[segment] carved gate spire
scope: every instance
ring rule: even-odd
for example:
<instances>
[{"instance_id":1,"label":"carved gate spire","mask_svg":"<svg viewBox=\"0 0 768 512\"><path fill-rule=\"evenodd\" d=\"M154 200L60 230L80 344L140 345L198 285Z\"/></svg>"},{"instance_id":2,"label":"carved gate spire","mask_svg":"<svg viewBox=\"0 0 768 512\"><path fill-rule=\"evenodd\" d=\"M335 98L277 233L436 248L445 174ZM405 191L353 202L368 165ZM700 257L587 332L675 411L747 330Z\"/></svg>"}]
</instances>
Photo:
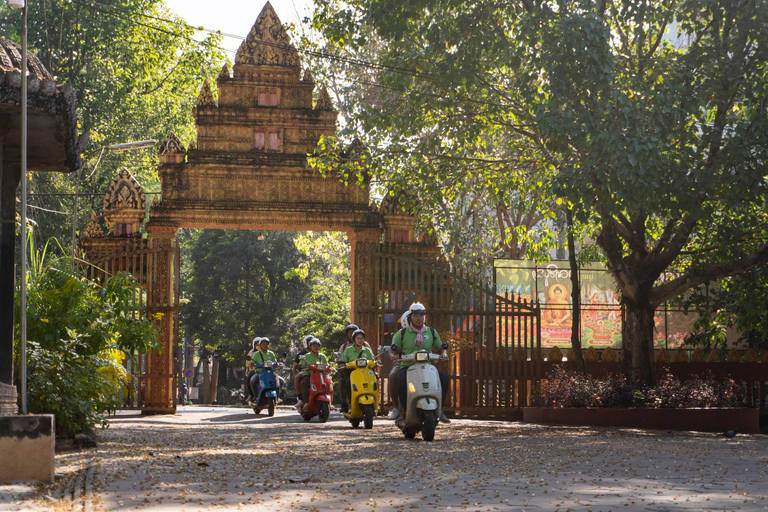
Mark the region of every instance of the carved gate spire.
<instances>
[{"instance_id":1,"label":"carved gate spire","mask_svg":"<svg viewBox=\"0 0 768 512\"><path fill-rule=\"evenodd\" d=\"M208 81L209 80L205 79L202 86L197 102L197 107L215 107L216 103Z\"/></svg>"},{"instance_id":2,"label":"carved gate spire","mask_svg":"<svg viewBox=\"0 0 768 512\"><path fill-rule=\"evenodd\" d=\"M236 64L266 65L275 66L300 67L300 60L297 51L281 23L270 2L267 2L247 37L238 50L235 61Z\"/></svg>"},{"instance_id":3,"label":"carved gate spire","mask_svg":"<svg viewBox=\"0 0 768 512\"><path fill-rule=\"evenodd\" d=\"M103 204L104 215L108 223L110 236L141 236L140 226L145 217L146 205L143 188L126 168L122 168L112 182L104 197Z\"/></svg>"}]
</instances>

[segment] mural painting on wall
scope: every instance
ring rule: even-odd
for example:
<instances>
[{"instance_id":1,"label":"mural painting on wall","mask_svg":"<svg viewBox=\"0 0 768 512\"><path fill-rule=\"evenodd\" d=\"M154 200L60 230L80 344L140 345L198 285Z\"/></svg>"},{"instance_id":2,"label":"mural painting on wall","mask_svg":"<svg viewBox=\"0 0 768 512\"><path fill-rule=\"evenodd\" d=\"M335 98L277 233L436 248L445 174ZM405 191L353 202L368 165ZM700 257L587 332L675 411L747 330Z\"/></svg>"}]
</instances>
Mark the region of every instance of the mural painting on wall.
<instances>
[{"instance_id":1,"label":"mural painting on wall","mask_svg":"<svg viewBox=\"0 0 768 512\"><path fill-rule=\"evenodd\" d=\"M542 308L541 321L542 346L546 348L557 347L570 347L572 318L571 295L571 273L568 261L552 261L542 265L532 261L495 259L496 290L498 294L511 293L519 300L538 300ZM591 263L580 268L581 302L582 306L580 339L583 347L607 348L621 348L622 317L619 296L612 277L605 266L600 263ZM657 347L677 348L690 330L695 317L664 305L657 310L656 317L655 343Z\"/></svg>"}]
</instances>

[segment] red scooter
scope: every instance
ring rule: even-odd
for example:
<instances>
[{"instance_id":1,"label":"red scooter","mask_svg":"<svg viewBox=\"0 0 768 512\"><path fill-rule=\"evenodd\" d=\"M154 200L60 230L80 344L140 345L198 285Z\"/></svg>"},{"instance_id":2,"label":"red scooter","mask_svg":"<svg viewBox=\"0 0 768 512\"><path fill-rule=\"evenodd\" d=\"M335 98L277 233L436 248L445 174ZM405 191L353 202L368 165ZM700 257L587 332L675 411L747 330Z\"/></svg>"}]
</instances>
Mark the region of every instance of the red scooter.
<instances>
[{"instance_id":1,"label":"red scooter","mask_svg":"<svg viewBox=\"0 0 768 512\"><path fill-rule=\"evenodd\" d=\"M330 406L332 399L332 380L330 376L335 370L333 367L322 363L312 365L308 365L305 369L311 372L310 379L310 387L309 400L306 407L301 409L300 413L305 421L310 421L314 416L318 416L321 423L325 423L329 419L330 411Z\"/></svg>"}]
</instances>

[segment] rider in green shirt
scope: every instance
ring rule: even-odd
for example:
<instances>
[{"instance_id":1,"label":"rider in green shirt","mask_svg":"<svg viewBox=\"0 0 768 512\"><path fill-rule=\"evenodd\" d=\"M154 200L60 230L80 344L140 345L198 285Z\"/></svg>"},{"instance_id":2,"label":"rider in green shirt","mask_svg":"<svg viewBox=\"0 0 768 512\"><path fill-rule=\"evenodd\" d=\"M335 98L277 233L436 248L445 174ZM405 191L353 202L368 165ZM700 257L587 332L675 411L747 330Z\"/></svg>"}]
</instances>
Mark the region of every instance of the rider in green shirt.
<instances>
[{"instance_id":1,"label":"rider in green shirt","mask_svg":"<svg viewBox=\"0 0 768 512\"><path fill-rule=\"evenodd\" d=\"M447 350L443 348L438 332L425 325L426 310L422 304L416 302L410 306L407 318L408 326L395 333L392 344L392 351L402 356L412 354L421 350L429 352L440 350L440 360L448 360ZM399 370L396 377L397 394L399 401L400 415L395 421L405 418L405 410L407 395L407 368L414 363L401 361ZM438 370L442 391L442 403L445 404L450 384L449 377L443 372ZM443 412L439 420L444 423L451 423Z\"/></svg>"},{"instance_id":2,"label":"rider in green shirt","mask_svg":"<svg viewBox=\"0 0 768 512\"><path fill-rule=\"evenodd\" d=\"M356 329L352 335L352 344L345 349L341 355L340 359L342 366L340 369L341 374L340 379L340 392L342 403L341 413L348 412L348 403L351 392L350 370L346 369L343 365L349 362L362 358L368 360L374 360L374 355L365 340L365 332L361 329Z\"/></svg>"},{"instance_id":3,"label":"rider in green shirt","mask_svg":"<svg viewBox=\"0 0 768 512\"><path fill-rule=\"evenodd\" d=\"M254 365L258 364L262 364L267 361L277 362L275 354L269 348L270 341L267 337L263 337L260 341L259 346L259 350L253 352L251 360Z\"/></svg>"},{"instance_id":4,"label":"rider in green shirt","mask_svg":"<svg viewBox=\"0 0 768 512\"><path fill-rule=\"evenodd\" d=\"M266 337L261 337L259 343L259 349L254 351L251 357L251 361L253 365L261 365L266 361L277 362L274 352L270 351L269 348L270 340ZM252 393L254 400L258 399L255 392L258 381L258 373L262 370L259 368L255 368L256 372L254 383L249 387L253 389ZM280 378L277 379L278 390L277 388L278 398L280 395Z\"/></svg>"},{"instance_id":5,"label":"rider in green shirt","mask_svg":"<svg viewBox=\"0 0 768 512\"><path fill-rule=\"evenodd\" d=\"M326 356L320 352L321 342L316 338L312 338L309 342L309 346L310 352L305 355L299 364L301 368L305 368L311 365L322 363L328 365L328 361ZM301 390L303 398L308 402L310 396L309 392L310 382L309 376L311 371L304 369L297 374L295 379L297 391ZM301 400L296 407L300 409L306 405ZM332 385L329 394L333 395Z\"/></svg>"}]
</instances>

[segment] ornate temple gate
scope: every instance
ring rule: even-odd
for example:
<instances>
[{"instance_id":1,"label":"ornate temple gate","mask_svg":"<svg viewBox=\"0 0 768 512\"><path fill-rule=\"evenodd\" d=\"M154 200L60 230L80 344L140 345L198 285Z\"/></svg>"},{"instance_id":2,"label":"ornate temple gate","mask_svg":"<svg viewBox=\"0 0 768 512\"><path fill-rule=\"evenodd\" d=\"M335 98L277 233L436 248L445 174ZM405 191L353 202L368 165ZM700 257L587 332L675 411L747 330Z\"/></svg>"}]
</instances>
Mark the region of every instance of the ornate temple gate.
<instances>
[{"instance_id":1,"label":"ornate temple gate","mask_svg":"<svg viewBox=\"0 0 768 512\"><path fill-rule=\"evenodd\" d=\"M144 240L139 229L144 215L143 193L127 171L118 177L105 197L103 216L109 225L109 234L105 236L98 217L93 217L82 240L86 260L102 268L117 269L121 260L127 263L122 268L139 275L146 292L146 314L155 314L164 347L138 367L138 382L145 382L146 393L130 402L148 413L175 413L176 374L178 338L178 252L174 238L179 228L248 229L298 231L345 231L351 243L352 321L365 330L371 342L386 345L408 298L419 298L430 308L428 321L459 350L453 359L453 408L464 414L500 415L522 405L539 373L538 310L501 298L466 277L453 275L443 261L434 228L428 225L416 239L416 218L403 210L397 198L387 195L380 206L370 203L370 183L343 185L336 175L323 176L307 166L307 154L314 152L322 136L335 136L337 113L325 88L320 86L313 102L316 85L309 70L302 72L298 53L268 2L238 51L232 71L226 64L217 78L215 91L205 80L194 111L198 138L185 148L178 137L171 132L160 147L158 171L162 196L152 204ZM340 152L341 159L352 160L362 149L355 142ZM99 252L98 247L122 244L122 253ZM147 251L146 266L130 252Z\"/></svg>"},{"instance_id":2,"label":"ornate temple gate","mask_svg":"<svg viewBox=\"0 0 768 512\"><path fill-rule=\"evenodd\" d=\"M126 409L140 409L146 412L165 412L175 408L178 370L172 336L178 332L179 274L179 250L174 244L168 245L165 239L147 239L130 235L140 232L139 227L145 215L146 204L143 189L127 170L123 169L116 175L104 197L104 215L109 229L105 237L98 218L93 215L80 241L80 248L89 264L85 265L86 275L94 281L101 282L121 272L131 273L137 280L139 287L133 291L130 307L134 318L152 318L161 332L160 344L161 350L147 354L127 354L123 364L129 375L120 398L122 407Z\"/></svg>"},{"instance_id":3,"label":"ornate temple gate","mask_svg":"<svg viewBox=\"0 0 768 512\"><path fill-rule=\"evenodd\" d=\"M536 388L541 378L542 368L539 306L517 301L508 295L500 295L477 279L453 271L442 257L418 244L380 244L372 267L376 286L375 308L361 308L356 315L378 324L378 346L389 345L395 333L401 329L400 318L412 303L418 301L424 304L427 310L427 325L435 329L450 347L451 361L438 364L451 378L451 392L447 409L463 416L498 417L512 417L520 415L524 406L529 405L532 390ZM382 396L382 405L386 404L386 397Z\"/></svg>"}]
</instances>

